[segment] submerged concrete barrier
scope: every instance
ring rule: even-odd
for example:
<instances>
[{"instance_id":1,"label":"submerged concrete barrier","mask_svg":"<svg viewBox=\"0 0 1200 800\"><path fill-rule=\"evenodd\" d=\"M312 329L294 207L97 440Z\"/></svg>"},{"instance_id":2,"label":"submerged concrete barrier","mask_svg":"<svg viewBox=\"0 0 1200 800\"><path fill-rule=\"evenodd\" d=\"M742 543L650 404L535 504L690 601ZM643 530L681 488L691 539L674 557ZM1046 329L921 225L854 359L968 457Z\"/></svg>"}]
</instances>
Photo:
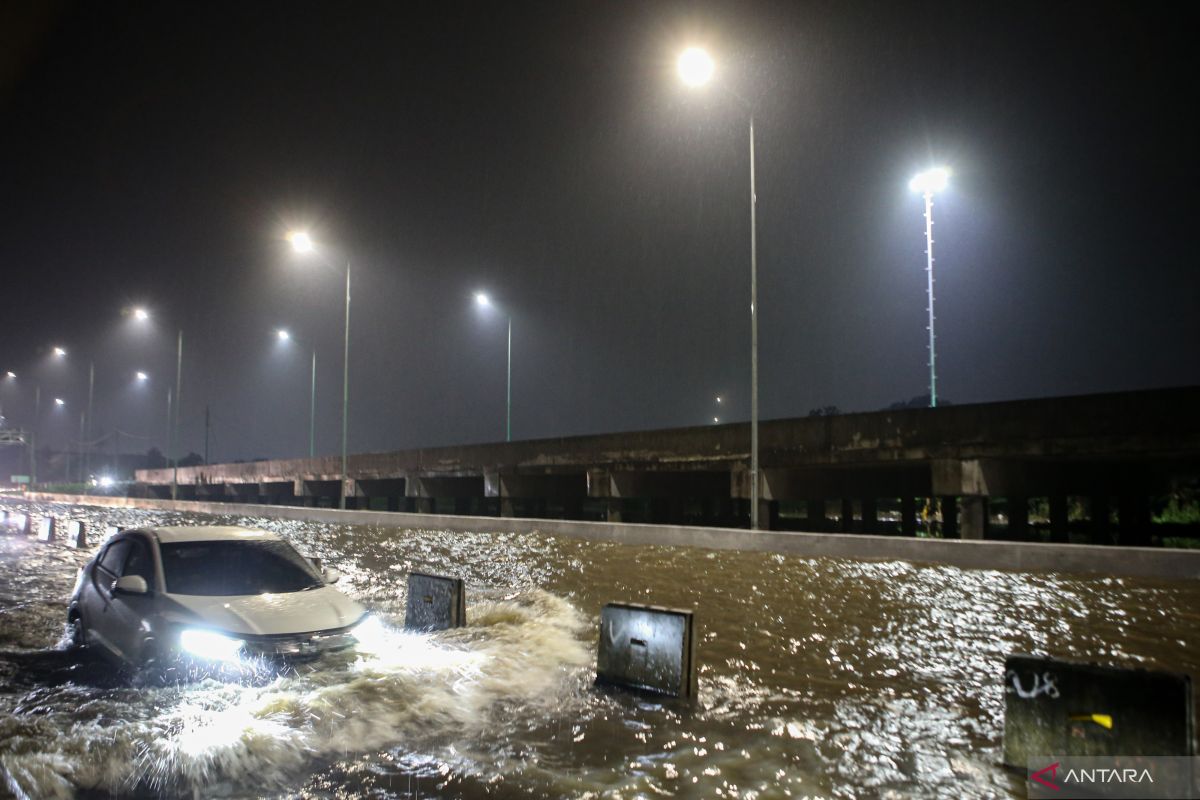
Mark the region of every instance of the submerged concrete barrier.
<instances>
[{"instance_id":1,"label":"submerged concrete barrier","mask_svg":"<svg viewBox=\"0 0 1200 800\"><path fill-rule=\"evenodd\" d=\"M609 603L602 608L599 635L596 684L690 700L696 696L693 611L622 603Z\"/></svg>"},{"instance_id":2,"label":"submerged concrete barrier","mask_svg":"<svg viewBox=\"0 0 1200 800\"><path fill-rule=\"evenodd\" d=\"M1004 763L1024 770L1033 758L1049 756L1194 756L1194 714L1191 681L1187 675L1141 669L1112 667L1024 655L1010 655L1005 659L1004 688L1005 696Z\"/></svg>"},{"instance_id":3,"label":"submerged concrete barrier","mask_svg":"<svg viewBox=\"0 0 1200 800\"><path fill-rule=\"evenodd\" d=\"M51 516L48 516L40 518L37 529L37 537L40 542L50 542L54 540L56 536L58 526L56 517Z\"/></svg>"},{"instance_id":4,"label":"submerged concrete barrier","mask_svg":"<svg viewBox=\"0 0 1200 800\"><path fill-rule=\"evenodd\" d=\"M376 511L347 511L301 507L35 493L26 496L29 500L90 506L168 510L227 516L238 515L347 524L489 533L538 532L580 539L639 545L662 545L781 553L802 557L945 564L968 569L991 569L1036 572L1094 573L1107 575L1200 580L1200 550L1011 542L982 540L947 540L852 534L752 531L741 529L535 519L416 514Z\"/></svg>"},{"instance_id":5,"label":"submerged concrete barrier","mask_svg":"<svg viewBox=\"0 0 1200 800\"><path fill-rule=\"evenodd\" d=\"M69 520L67 530L67 545L76 549L85 549L87 546L87 527L85 522L80 520Z\"/></svg>"},{"instance_id":6,"label":"submerged concrete barrier","mask_svg":"<svg viewBox=\"0 0 1200 800\"><path fill-rule=\"evenodd\" d=\"M414 630L433 631L461 627L466 624L464 583L462 579L428 575L419 573L410 573L408 577L408 591L406 603L405 628Z\"/></svg>"}]
</instances>

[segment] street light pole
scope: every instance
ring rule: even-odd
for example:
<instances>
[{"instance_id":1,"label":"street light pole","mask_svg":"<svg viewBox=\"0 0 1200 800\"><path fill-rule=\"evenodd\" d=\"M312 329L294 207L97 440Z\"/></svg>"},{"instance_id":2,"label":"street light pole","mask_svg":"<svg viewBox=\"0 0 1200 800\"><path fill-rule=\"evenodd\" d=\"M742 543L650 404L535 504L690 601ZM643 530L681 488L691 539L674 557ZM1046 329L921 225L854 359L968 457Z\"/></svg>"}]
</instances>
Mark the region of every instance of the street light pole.
<instances>
[{"instance_id":1,"label":"street light pole","mask_svg":"<svg viewBox=\"0 0 1200 800\"><path fill-rule=\"evenodd\" d=\"M936 365L933 263L934 265L932 226L933 195L945 188L951 173L949 169L942 167L927 170L914 177L910 183L910 188L923 194L925 206L925 215L927 290L928 337L930 384L930 408L937 406L936 375Z\"/></svg>"},{"instance_id":2,"label":"street light pole","mask_svg":"<svg viewBox=\"0 0 1200 800\"><path fill-rule=\"evenodd\" d=\"M511 442L511 417L512 359L512 317L509 313L507 320L507 369L506 392L506 442Z\"/></svg>"},{"instance_id":3,"label":"street light pole","mask_svg":"<svg viewBox=\"0 0 1200 800\"><path fill-rule=\"evenodd\" d=\"M340 508L345 511L346 505L347 455L348 410L349 385L348 380L351 286L351 265L348 260L346 268L345 307L344 339L343 400L341 477L340 500Z\"/></svg>"},{"instance_id":4,"label":"street light pole","mask_svg":"<svg viewBox=\"0 0 1200 800\"><path fill-rule=\"evenodd\" d=\"M84 481L86 484L86 476L90 471L90 459L92 424L94 384L94 360L89 360L89 369L88 400L86 414L86 428L81 425L81 438L86 441L80 445L84 450L82 471L84 475ZM90 488L85 488L86 492L90 493Z\"/></svg>"},{"instance_id":5,"label":"street light pole","mask_svg":"<svg viewBox=\"0 0 1200 800\"><path fill-rule=\"evenodd\" d=\"M936 378L936 366L934 298L933 287L933 266L934 258L933 254L932 221L933 193L927 189L924 193L927 249L927 275L929 354L930 386L930 407L936 407L937 403Z\"/></svg>"},{"instance_id":6,"label":"street light pole","mask_svg":"<svg viewBox=\"0 0 1200 800\"><path fill-rule=\"evenodd\" d=\"M310 444L309 455L310 459L315 458L315 398L316 376L316 349L314 345L312 352L311 386L310 393Z\"/></svg>"},{"instance_id":7,"label":"street light pole","mask_svg":"<svg viewBox=\"0 0 1200 800\"><path fill-rule=\"evenodd\" d=\"M505 314L507 319L506 374L506 442L511 442L511 417L512 399L511 395L512 381L512 313L506 310ZM475 292L476 304L482 308L495 308L489 296L484 292Z\"/></svg>"},{"instance_id":8,"label":"street light pole","mask_svg":"<svg viewBox=\"0 0 1200 800\"><path fill-rule=\"evenodd\" d=\"M177 339L177 361L176 384L174 398L174 410L173 427L174 431L173 446L178 449L179 443L179 423L181 400L181 375L183 340L183 332L180 328ZM178 454L172 460L173 467L171 495L172 500L177 500L178 482Z\"/></svg>"},{"instance_id":9,"label":"street light pole","mask_svg":"<svg viewBox=\"0 0 1200 800\"><path fill-rule=\"evenodd\" d=\"M751 440L751 465L750 469L751 491L751 530L757 530L759 526L759 463L758 358L757 287L756 206L754 118L751 114L749 121L750 162L751 262Z\"/></svg>"},{"instance_id":10,"label":"street light pole","mask_svg":"<svg viewBox=\"0 0 1200 800\"><path fill-rule=\"evenodd\" d=\"M754 117L752 110L748 115L749 119L750 193L750 212L751 230L750 234L751 324L751 433L750 486L751 501L750 516L750 529L759 530L759 446L757 283L756 203L755 148ZM714 71L714 64L711 58L703 49L694 47L683 51L677 63L680 78L688 85L698 87L709 83ZM744 105L748 104L734 95Z\"/></svg>"},{"instance_id":11,"label":"street light pole","mask_svg":"<svg viewBox=\"0 0 1200 800\"><path fill-rule=\"evenodd\" d=\"M351 274L351 263L348 259L346 266L344 339L343 358L343 388L341 486L339 492L339 507L344 510L346 506L346 487L348 471L348 460L347 456L348 440L349 390L349 350L350 328ZM295 231L288 234L287 238L295 252L303 254L312 253L316 248L309 234L303 231Z\"/></svg>"}]
</instances>

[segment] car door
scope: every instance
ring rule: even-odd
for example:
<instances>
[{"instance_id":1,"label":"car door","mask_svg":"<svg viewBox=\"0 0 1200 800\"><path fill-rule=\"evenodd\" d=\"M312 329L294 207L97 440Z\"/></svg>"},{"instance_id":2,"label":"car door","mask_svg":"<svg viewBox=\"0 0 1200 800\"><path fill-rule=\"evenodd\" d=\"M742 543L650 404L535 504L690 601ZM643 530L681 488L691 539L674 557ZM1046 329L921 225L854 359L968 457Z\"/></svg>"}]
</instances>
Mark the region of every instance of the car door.
<instances>
[{"instance_id":1,"label":"car door","mask_svg":"<svg viewBox=\"0 0 1200 800\"><path fill-rule=\"evenodd\" d=\"M110 605L108 610L111 641L126 660L137 664L141 659L142 645L152 628L151 621L155 606L156 580L152 549L144 537L135 534L129 539L130 547L117 576L121 577L134 575L141 576L146 582L149 591L145 595L127 594L110 594Z\"/></svg>"},{"instance_id":2,"label":"car door","mask_svg":"<svg viewBox=\"0 0 1200 800\"><path fill-rule=\"evenodd\" d=\"M112 610L112 593L111 588L123 566L132 544L131 537L124 536L110 541L98 557L91 571L90 579L83 586L84 598L81 604L89 643L99 645L116 655L121 656L120 648L113 639L116 630Z\"/></svg>"}]
</instances>

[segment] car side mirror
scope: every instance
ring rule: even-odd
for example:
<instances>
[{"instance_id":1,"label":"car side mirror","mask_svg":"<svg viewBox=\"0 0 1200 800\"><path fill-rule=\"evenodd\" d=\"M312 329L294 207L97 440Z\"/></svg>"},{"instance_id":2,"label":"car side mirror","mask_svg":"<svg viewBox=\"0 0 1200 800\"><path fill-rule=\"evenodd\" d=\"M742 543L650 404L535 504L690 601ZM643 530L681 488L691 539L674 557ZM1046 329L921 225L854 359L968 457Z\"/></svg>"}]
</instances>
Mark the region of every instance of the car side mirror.
<instances>
[{"instance_id":1,"label":"car side mirror","mask_svg":"<svg viewBox=\"0 0 1200 800\"><path fill-rule=\"evenodd\" d=\"M341 573L335 569L330 568L322 569L322 577L327 584L332 584L337 582L341 578Z\"/></svg>"},{"instance_id":2,"label":"car side mirror","mask_svg":"<svg viewBox=\"0 0 1200 800\"><path fill-rule=\"evenodd\" d=\"M148 593L149 589L147 582L144 577L137 575L127 575L119 578L112 584L112 594L144 595Z\"/></svg>"}]
</instances>

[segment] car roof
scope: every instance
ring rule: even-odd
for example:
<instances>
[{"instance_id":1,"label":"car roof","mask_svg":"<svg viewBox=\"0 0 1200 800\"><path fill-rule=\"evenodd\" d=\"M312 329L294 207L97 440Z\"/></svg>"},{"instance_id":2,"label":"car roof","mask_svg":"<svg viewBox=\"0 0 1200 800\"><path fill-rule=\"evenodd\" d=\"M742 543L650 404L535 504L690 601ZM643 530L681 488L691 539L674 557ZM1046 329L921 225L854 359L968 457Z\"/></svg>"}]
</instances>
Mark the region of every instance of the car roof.
<instances>
[{"instance_id":1,"label":"car roof","mask_svg":"<svg viewBox=\"0 0 1200 800\"><path fill-rule=\"evenodd\" d=\"M282 539L279 535L272 532L238 526L165 526L140 529L152 534L162 543L221 540L228 541L249 540L254 541Z\"/></svg>"}]
</instances>

